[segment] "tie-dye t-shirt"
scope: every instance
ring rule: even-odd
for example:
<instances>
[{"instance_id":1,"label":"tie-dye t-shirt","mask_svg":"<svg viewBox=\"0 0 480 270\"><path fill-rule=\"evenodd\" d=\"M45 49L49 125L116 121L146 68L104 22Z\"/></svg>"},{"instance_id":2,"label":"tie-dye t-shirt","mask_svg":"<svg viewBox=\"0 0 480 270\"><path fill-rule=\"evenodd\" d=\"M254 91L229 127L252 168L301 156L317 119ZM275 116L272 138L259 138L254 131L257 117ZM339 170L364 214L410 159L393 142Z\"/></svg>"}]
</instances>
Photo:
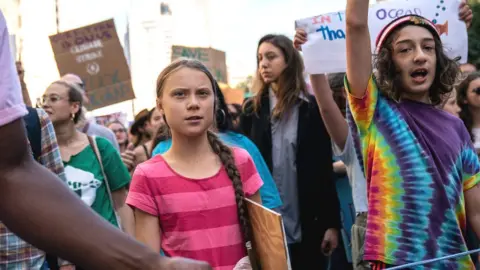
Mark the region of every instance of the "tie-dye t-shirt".
<instances>
[{"instance_id":1,"label":"tie-dye t-shirt","mask_svg":"<svg viewBox=\"0 0 480 270\"><path fill-rule=\"evenodd\" d=\"M357 131L360 138L358 153L361 153L362 164L367 181L369 206L364 261L379 261L393 265L401 265L468 251L462 234L466 227L465 205L463 192L475 186L480 180L480 165L468 133L459 119L428 104L406 100L399 103L387 98L378 91L375 78L371 76L364 98L357 98L349 95L348 100L354 123L350 122L352 128ZM474 269L469 256L456 258L422 266L414 269ZM351 94L347 78L344 85Z\"/></svg>"}]
</instances>

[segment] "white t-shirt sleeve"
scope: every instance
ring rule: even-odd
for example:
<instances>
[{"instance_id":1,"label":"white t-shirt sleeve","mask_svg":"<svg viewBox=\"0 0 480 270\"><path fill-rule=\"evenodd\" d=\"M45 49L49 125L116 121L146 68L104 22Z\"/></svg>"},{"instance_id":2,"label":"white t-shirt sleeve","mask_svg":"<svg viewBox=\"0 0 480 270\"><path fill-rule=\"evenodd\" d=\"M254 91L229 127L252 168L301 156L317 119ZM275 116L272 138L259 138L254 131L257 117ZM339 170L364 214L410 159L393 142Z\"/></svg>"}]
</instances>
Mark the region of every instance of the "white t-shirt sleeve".
<instances>
[{"instance_id":1,"label":"white t-shirt sleeve","mask_svg":"<svg viewBox=\"0 0 480 270\"><path fill-rule=\"evenodd\" d=\"M338 146L332 141L332 146L333 154L336 156L347 166L351 165L353 163L355 156L355 150L352 136L350 130L351 129L348 129L348 133L344 148L342 149Z\"/></svg>"},{"instance_id":2,"label":"white t-shirt sleeve","mask_svg":"<svg viewBox=\"0 0 480 270\"><path fill-rule=\"evenodd\" d=\"M22 117L27 114L27 111L22 97L21 88L12 54L10 50L9 41L9 36L5 19L2 12L0 10L0 126L4 126Z\"/></svg>"}]
</instances>

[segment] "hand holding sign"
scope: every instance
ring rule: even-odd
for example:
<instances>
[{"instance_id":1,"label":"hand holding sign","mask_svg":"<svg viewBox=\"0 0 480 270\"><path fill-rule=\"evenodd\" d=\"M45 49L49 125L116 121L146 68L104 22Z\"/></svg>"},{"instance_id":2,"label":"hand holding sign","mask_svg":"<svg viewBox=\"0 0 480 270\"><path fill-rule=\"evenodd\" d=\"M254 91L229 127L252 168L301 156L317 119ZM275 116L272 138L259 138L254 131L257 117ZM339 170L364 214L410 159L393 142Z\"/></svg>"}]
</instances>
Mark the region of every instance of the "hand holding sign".
<instances>
[{"instance_id":1,"label":"hand holding sign","mask_svg":"<svg viewBox=\"0 0 480 270\"><path fill-rule=\"evenodd\" d=\"M459 8L460 9L459 14L460 20L464 21L466 24L467 28L470 28L472 21L473 17L473 13L471 9L467 3L466 4L466 0L462 0L462 1Z\"/></svg>"},{"instance_id":2,"label":"hand holding sign","mask_svg":"<svg viewBox=\"0 0 480 270\"><path fill-rule=\"evenodd\" d=\"M294 46L296 49L301 51L301 46L307 42L307 32L302 29L297 29L296 32L294 39Z\"/></svg>"},{"instance_id":3,"label":"hand holding sign","mask_svg":"<svg viewBox=\"0 0 480 270\"><path fill-rule=\"evenodd\" d=\"M50 40L57 64L60 75L71 73L78 75L82 78L90 103L85 105L88 109L92 110L135 98L134 92L132 86L130 72L115 27L113 19L97 23L50 36Z\"/></svg>"},{"instance_id":4,"label":"hand holding sign","mask_svg":"<svg viewBox=\"0 0 480 270\"><path fill-rule=\"evenodd\" d=\"M408 14L416 14L427 18L433 21L441 33L441 37L447 54L452 58L460 56L462 64L466 62L468 53L468 38L465 23L458 18L465 20L469 24L471 20L471 12L468 7L463 4L459 7L460 3L456 0L441 0L443 1L421 0L409 1L403 0L399 0L378 4L370 7L368 17L372 51L375 49L375 38L383 27L396 18ZM307 73L314 74L325 73L344 72L346 69L345 34L345 12L341 11L299 20L295 22L296 29L303 29L308 35L308 41L301 47L305 57L304 61Z\"/></svg>"}]
</instances>

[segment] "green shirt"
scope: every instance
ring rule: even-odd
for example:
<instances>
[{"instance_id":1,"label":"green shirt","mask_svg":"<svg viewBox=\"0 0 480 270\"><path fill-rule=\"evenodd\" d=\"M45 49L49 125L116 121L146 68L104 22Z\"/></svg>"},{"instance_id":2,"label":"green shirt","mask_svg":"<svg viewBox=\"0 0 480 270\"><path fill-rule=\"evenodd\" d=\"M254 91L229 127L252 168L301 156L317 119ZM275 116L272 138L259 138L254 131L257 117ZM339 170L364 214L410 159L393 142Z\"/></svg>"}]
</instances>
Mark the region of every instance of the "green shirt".
<instances>
[{"instance_id":1,"label":"green shirt","mask_svg":"<svg viewBox=\"0 0 480 270\"><path fill-rule=\"evenodd\" d=\"M71 157L70 161L64 162L66 179L69 186L73 191L79 195L81 199L95 211L112 224L118 227L112 204L108 195L100 165L91 146L89 145L77 154ZM123 163L119 154L109 141L101 137L96 137L97 144L108 181L110 187L113 192L127 186L130 182L130 176L127 169Z\"/></svg>"}]
</instances>

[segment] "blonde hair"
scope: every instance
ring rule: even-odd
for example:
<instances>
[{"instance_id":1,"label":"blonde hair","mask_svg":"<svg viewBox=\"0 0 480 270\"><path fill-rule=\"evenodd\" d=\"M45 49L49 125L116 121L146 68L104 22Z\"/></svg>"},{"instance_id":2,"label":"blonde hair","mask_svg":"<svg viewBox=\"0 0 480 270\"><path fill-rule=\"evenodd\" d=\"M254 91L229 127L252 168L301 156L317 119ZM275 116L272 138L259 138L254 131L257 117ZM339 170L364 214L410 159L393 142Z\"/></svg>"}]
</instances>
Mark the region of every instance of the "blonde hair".
<instances>
[{"instance_id":1,"label":"blonde hair","mask_svg":"<svg viewBox=\"0 0 480 270\"><path fill-rule=\"evenodd\" d=\"M245 196L240 173L235 163L234 156L231 148L225 145L217 136L214 132L207 130L207 137L210 145L213 151L219 158L226 171L228 176L232 182L235 194L238 215L240 226L247 251L252 264L256 262L251 243L252 239L248 210L244 201ZM161 98L164 90L165 82L172 74L183 68L188 68L203 72L210 80L215 97L217 96L217 91L221 91L215 87L215 80L206 67L199 61L191 59L178 59L166 67L158 76L156 88L157 98ZM165 124L163 127L164 134L170 135L168 123L164 115ZM215 110L216 108L216 101L215 103Z\"/></svg>"}]
</instances>

